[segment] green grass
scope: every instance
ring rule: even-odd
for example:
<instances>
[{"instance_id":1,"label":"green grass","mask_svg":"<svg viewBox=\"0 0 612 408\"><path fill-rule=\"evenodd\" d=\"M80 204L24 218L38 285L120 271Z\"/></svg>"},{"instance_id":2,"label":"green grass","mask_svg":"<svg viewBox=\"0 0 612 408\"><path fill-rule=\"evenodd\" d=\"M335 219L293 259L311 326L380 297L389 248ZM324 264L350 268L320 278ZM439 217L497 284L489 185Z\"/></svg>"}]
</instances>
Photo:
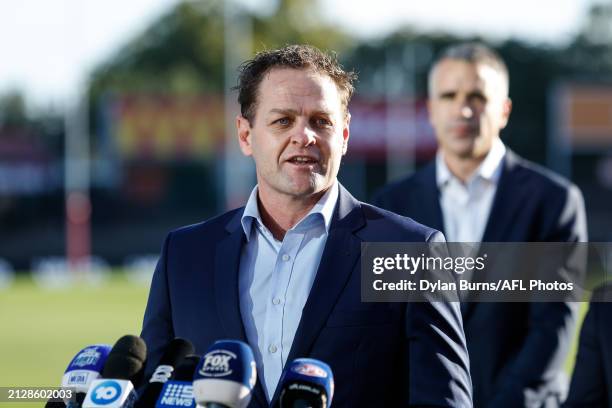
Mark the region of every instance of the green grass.
<instances>
[{"instance_id":1,"label":"green grass","mask_svg":"<svg viewBox=\"0 0 612 408\"><path fill-rule=\"evenodd\" d=\"M94 343L114 344L117 339L125 334L139 334L141 327L148 289L147 285L140 285L128 282L122 273L114 273L112 279L97 287L83 284L64 289L43 289L34 284L28 276L20 277L9 289L0 291L0 368L0 387L11 386L59 386L64 370L72 358L81 348ZM29 404L19 403L20 408L26 408ZM0 408L7 405L0 402Z\"/></svg>"}]
</instances>

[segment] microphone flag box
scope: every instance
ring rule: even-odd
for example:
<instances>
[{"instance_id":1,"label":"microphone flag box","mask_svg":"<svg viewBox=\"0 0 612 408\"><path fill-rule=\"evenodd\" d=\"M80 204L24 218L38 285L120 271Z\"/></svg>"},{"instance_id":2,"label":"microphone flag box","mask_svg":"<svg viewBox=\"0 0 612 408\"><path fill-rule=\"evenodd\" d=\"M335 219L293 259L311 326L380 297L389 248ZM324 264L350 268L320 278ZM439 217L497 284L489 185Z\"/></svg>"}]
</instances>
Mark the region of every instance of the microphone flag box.
<instances>
[{"instance_id":1,"label":"microphone flag box","mask_svg":"<svg viewBox=\"0 0 612 408\"><path fill-rule=\"evenodd\" d=\"M193 387L192 382L184 381L171 380L165 383L155 406L155 408L175 408L179 407L188 408L195 408L195 402L193 394Z\"/></svg>"},{"instance_id":2,"label":"microphone flag box","mask_svg":"<svg viewBox=\"0 0 612 408\"><path fill-rule=\"evenodd\" d=\"M132 407L136 400L137 395L131 382L127 380L107 379L99 379L92 382L90 390L87 394L82 406L84 408L125 408Z\"/></svg>"},{"instance_id":3,"label":"microphone flag box","mask_svg":"<svg viewBox=\"0 0 612 408\"><path fill-rule=\"evenodd\" d=\"M202 405L213 403L239 408L244 408L249 404L251 393L256 381L256 367L252 350L246 343L234 340L220 340L215 342L201 359L196 369L193 379L193 391L196 403Z\"/></svg>"},{"instance_id":4,"label":"microphone flag box","mask_svg":"<svg viewBox=\"0 0 612 408\"><path fill-rule=\"evenodd\" d=\"M71 361L64 373L61 383L62 388L73 388L76 393L81 393L85 394L93 381L99 378L105 362L111 349L111 345L97 344L83 348Z\"/></svg>"}]
</instances>

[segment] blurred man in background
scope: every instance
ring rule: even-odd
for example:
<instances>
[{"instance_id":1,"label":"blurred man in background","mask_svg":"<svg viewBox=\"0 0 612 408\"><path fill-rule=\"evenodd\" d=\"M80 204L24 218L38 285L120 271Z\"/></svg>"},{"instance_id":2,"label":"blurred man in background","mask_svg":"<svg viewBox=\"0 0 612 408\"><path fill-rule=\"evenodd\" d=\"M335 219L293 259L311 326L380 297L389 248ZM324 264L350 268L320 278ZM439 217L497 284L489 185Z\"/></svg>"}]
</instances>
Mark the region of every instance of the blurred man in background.
<instances>
[{"instance_id":1,"label":"blurred man in background","mask_svg":"<svg viewBox=\"0 0 612 408\"><path fill-rule=\"evenodd\" d=\"M255 161L257 184L245 206L202 223L169 233L153 278L142 333L150 349L148 368L157 366L163 346L175 336L189 339L201 353L215 340L227 338L248 341L254 352L259 376L251 407L266 407L278 399L278 381L284 366L297 357L314 357L331 365L337 387L332 401L338 407L394 407L419 406L464 408L472 406L469 366L459 306L451 303L361 303L360 250L363 241L431 242L444 239L438 231L355 200L336 180L341 159L348 149L350 115L347 107L353 91L353 74L342 69L335 59L310 46L289 46L282 49L262 52L242 66L239 81L240 114L237 118L238 139L242 152Z\"/></svg>"},{"instance_id":2,"label":"blurred man in background","mask_svg":"<svg viewBox=\"0 0 612 408\"><path fill-rule=\"evenodd\" d=\"M447 48L434 63L429 74L429 117L437 138L439 148L435 160L413 175L386 187L375 196L374 203L382 207L444 232L448 242L545 242L586 241L586 220L582 195L577 187L559 176L521 158L506 147L500 138L500 132L507 124L512 107L508 94L509 78L506 65L496 52L481 44L465 43ZM462 308L474 387L474 403L476 407L522 407L557 406L568 388L563 379L563 366L575 325L575 305L567 303L465 303Z\"/></svg>"}]
</instances>

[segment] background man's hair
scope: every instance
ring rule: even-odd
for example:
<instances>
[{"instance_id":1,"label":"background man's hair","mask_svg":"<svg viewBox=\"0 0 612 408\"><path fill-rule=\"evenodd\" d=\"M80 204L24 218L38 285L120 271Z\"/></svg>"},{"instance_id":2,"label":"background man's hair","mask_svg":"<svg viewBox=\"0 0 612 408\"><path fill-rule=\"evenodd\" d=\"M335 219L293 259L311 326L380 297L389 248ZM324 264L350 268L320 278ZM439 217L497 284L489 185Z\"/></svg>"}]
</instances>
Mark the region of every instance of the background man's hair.
<instances>
[{"instance_id":1,"label":"background man's hair","mask_svg":"<svg viewBox=\"0 0 612 408\"><path fill-rule=\"evenodd\" d=\"M429 92L432 90L432 79L434 72L439 64L444 60L449 59L463 61L472 64L484 64L496 70L503 77L506 87L504 92L508 95L509 77L508 69L504 61L496 51L484 44L476 42L466 42L452 45L444 49L438 55L431 67L428 80Z\"/></svg>"},{"instance_id":2,"label":"background man's hair","mask_svg":"<svg viewBox=\"0 0 612 408\"><path fill-rule=\"evenodd\" d=\"M267 50L257 53L254 58L243 63L239 68L238 85L234 88L239 91L238 100L241 107L241 113L253 126L257 102L258 88L264 77L271 69L276 68L311 69L319 73L328 75L335 83L339 91L345 115L348 111L348 104L354 92L353 84L357 77L353 71L346 72L338 62L335 53L325 53L315 47L307 45L290 45L274 50Z\"/></svg>"}]
</instances>

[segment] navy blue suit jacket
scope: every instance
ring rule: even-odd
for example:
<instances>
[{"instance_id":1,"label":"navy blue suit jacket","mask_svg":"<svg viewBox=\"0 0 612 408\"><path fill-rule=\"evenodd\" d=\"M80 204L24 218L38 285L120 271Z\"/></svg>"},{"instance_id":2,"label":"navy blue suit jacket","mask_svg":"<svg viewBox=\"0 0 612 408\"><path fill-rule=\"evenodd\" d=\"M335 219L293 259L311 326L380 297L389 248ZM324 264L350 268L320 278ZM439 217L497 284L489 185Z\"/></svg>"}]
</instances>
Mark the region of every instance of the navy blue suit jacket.
<instances>
[{"instance_id":1,"label":"navy blue suit jacket","mask_svg":"<svg viewBox=\"0 0 612 408\"><path fill-rule=\"evenodd\" d=\"M423 242L440 237L440 233L408 219L357 201L341 186L339 197L318 271L306 304L287 361L302 357L312 357L328 363L333 370L336 387L332 405L339 407L400 407L404 406L471 407L471 384L468 359L459 307L457 303L362 303L360 297L360 246L362 242L391 241ZM153 279L141 334L149 348L147 371L155 367L167 342L176 336L188 339L194 344L197 352L202 353L217 339L237 339L247 342L239 308L238 289L239 261L245 238L240 222L243 211L241 207L205 222L171 232L166 239ZM249 407L267 407L262 386L258 381Z\"/></svg>"},{"instance_id":2,"label":"navy blue suit jacket","mask_svg":"<svg viewBox=\"0 0 612 408\"><path fill-rule=\"evenodd\" d=\"M575 328L576 305L568 303L467 303L462 305L465 332L470 353L471 371L474 388L474 407L525 407L528 399L544 400L563 395L567 389L567 381L563 381L563 365ZM578 188L559 176L518 156L508 149L482 242L553 242L586 241L586 218L582 196ZM375 195L373 202L377 205L442 231L444 226L437 185L435 160L412 176L387 186Z\"/></svg>"},{"instance_id":3,"label":"navy blue suit jacket","mask_svg":"<svg viewBox=\"0 0 612 408\"><path fill-rule=\"evenodd\" d=\"M608 286L600 289L592 294L595 300L591 302L581 330L578 352L568 398L563 408L612 408L612 303L608 303L612 295L612 287Z\"/></svg>"}]
</instances>

